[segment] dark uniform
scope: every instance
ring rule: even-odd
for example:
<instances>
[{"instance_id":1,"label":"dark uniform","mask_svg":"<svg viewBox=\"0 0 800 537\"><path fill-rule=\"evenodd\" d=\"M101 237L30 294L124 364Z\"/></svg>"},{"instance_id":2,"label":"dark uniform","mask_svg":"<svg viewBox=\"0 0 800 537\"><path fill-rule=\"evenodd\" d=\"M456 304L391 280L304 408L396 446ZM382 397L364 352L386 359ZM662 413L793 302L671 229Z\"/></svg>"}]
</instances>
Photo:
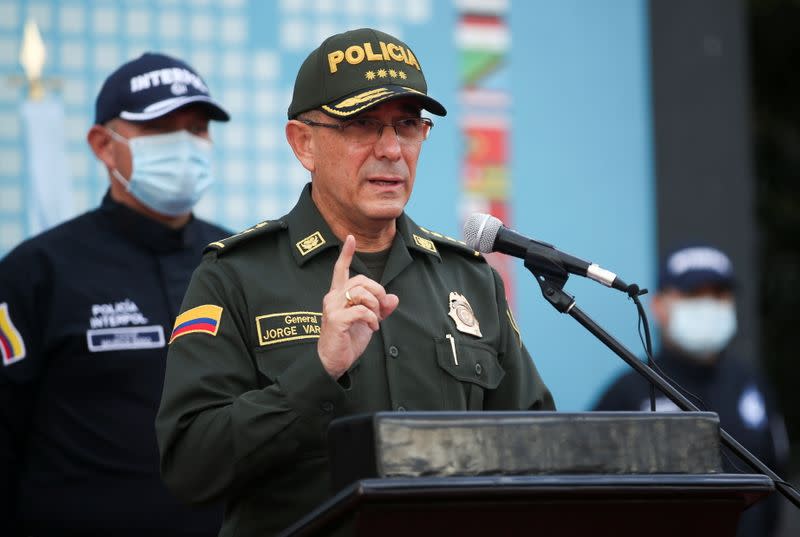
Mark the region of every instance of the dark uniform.
<instances>
[{"instance_id":1,"label":"dark uniform","mask_svg":"<svg viewBox=\"0 0 800 537\"><path fill-rule=\"evenodd\" d=\"M701 408L715 411L719 414L720 426L762 461L781 475L786 462L787 446L783 420L778 411L771 389L762 376L751 364L724 352L716 364L700 364L678 356L671 352L664 351L657 358L657 363L672 380L683 388L682 392ZM649 383L636 372L631 371L617 379L601 397L594 410L650 410ZM778 495L774 494L743 513L738 532L739 537L770 537L778 526ZM725 448L722 465L726 471L752 473L751 468ZM656 408L660 411L679 411L676 405L657 391Z\"/></svg>"},{"instance_id":2,"label":"dark uniform","mask_svg":"<svg viewBox=\"0 0 800 537\"><path fill-rule=\"evenodd\" d=\"M227 234L222 229L194 218L181 230L173 230L118 203L106 196L100 207L21 244L0 262L0 342L4 363L0 370L0 472L3 496L0 505L0 535L135 535L215 535L222 516L217 508L198 512L180 504L165 488L158 472L158 453L153 424L162 389L166 352L166 341L190 277L205 244ZM22 521L22 529L13 527L16 518Z\"/></svg>"},{"instance_id":3,"label":"dark uniform","mask_svg":"<svg viewBox=\"0 0 800 537\"><path fill-rule=\"evenodd\" d=\"M307 185L296 207L280 221L264 222L232 238L212 244L189 287L170 345L163 397L156 424L165 481L182 499L195 502L226 498L226 516L221 535L271 535L291 524L330 495L325 435L332 419L349 414L390 410L507 410L554 409L553 401L522 342L505 298L502 280L480 255L453 239L423 229L404 214L395 222L397 230L380 283L399 298L399 306L373 335L364 353L338 382L325 371L317 353L323 296L327 293L341 245L316 208ZM464 296L453 304L462 314L458 323L450 316L452 292ZM371 276L356 255L351 271ZM475 322L466 311L471 307Z\"/></svg>"}]
</instances>

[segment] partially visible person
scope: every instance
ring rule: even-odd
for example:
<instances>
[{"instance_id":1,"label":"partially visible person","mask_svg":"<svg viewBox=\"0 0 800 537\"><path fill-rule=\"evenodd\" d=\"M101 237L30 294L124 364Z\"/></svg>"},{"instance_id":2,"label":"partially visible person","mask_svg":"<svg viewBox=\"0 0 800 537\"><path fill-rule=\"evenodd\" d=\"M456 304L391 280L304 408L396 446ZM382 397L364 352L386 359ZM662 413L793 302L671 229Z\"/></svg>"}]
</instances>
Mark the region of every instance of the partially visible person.
<instances>
[{"instance_id":1,"label":"partially visible person","mask_svg":"<svg viewBox=\"0 0 800 537\"><path fill-rule=\"evenodd\" d=\"M404 211L415 182L417 161L434 122L421 115L423 109L441 116L447 111L429 95L418 56L402 41L380 31L364 28L331 36L312 52L299 69L286 125L287 141L311 177L291 212L279 220L259 223L242 233L210 245L191 282L172 333L163 397L156 424L165 482L187 501L225 500L227 509L221 535L266 537L278 533L332 495L325 437L329 423L339 416L380 411L463 410L553 410L553 398L540 377L513 320L501 278L478 253L455 240L418 226Z\"/></svg>"},{"instance_id":2,"label":"partially visible person","mask_svg":"<svg viewBox=\"0 0 800 537\"><path fill-rule=\"evenodd\" d=\"M737 329L734 270L731 261L725 253L711 246L698 245L676 249L668 255L660 268L658 290L651 301L654 319L661 331L663 347L656 355L657 364L677 388L700 408L717 412L720 419L720 426L761 460L780 475L788 463L788 442L782 417L777 407L772 389L760 370L756 358L734 356L727 348ZM630 371L615 381L596 403L595 410L650 410L650 384L634 371ZM738 537L771 537L778 527L779 498L776 493L744 512L740 522ZM725 470L731 472L752 470L725 448L722 459ZM680 411L672 401L657 391L656 411Z\"/></svg>"},{"instance_id":3,"label":"partially visible person","mask_svg":"<svg viewBox=\"0 0 800 537\"><path fill-rule=\"evenodd\" d=\"M209 120L228 121L228 113L212 99L202 78L185 62L160 54L148 53L121 66L107 78L96 99L95 123L87 133L88 146L107 169L110 186L99 207L22 243L0 261L0 483L0 536L139 536L143 535L216 536L223 516L218 506L192 510L175 500L161 482L153 421L160 401L166 358L166 340L193 270L199 262L204 245L230 233L193 216L192 208L212 182Z\"/></svg>"}]
</instances>

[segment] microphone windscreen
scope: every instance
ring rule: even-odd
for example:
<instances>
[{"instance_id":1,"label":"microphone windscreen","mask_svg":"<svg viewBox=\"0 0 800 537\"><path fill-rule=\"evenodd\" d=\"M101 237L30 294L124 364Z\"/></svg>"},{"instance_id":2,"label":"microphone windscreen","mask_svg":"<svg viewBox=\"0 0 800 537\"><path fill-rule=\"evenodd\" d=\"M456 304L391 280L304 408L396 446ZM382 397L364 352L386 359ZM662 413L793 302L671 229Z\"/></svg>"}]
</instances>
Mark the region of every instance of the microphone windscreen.
<instances>
[{"instance_id":1,"label":"microphone windscreen","mask_svg":"<svg viewBox=\"0 0 800 537\"><path fill-rule=\"evenodd\" d=\"M478 213L474 213L465 221L463 229L463 236L467 246L482 253L489 253L493 251L494 243L502 224L500 220L488 214Z\"/></svg>"}]
</instances>

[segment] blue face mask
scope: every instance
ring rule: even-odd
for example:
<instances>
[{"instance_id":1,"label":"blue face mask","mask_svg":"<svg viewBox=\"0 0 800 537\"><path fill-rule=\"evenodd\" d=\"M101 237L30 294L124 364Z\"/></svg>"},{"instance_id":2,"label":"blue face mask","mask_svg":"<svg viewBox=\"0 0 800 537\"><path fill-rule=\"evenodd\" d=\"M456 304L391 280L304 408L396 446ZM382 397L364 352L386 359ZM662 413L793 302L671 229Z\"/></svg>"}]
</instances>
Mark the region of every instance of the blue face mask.
<instances>
[{"instance_id":1,"label":"blue face mask","mask_svg":"<svg viewBox=\"0 0 800 537\"><path fill-rule=\"evenodd\" d=\"M675 301L670 308L670 314L667 332L670 339L683 350L701 360L706 359L711 359L726 347L736 332L737 326L735 307L731 301L702 297L704 298L686 298Z\"/></svg>"},{"instance_id":2,"label":"blue face mask","mask_svg":"<svg viewBox=\"0 0 800 537\"><path fill-rule=\"evenodd\" d=\"M125 179L117 169L111 170L114 177L121 182L132 195L147 207L159 213L170 216L178 216L189 213L213 182L211 171L211 158L212 146L211 142L182 130L164 134L141 136L128 139L109 129L113 136L129 146L132 156L132 171L130 179Z\"/></svg>"}]
</instances>

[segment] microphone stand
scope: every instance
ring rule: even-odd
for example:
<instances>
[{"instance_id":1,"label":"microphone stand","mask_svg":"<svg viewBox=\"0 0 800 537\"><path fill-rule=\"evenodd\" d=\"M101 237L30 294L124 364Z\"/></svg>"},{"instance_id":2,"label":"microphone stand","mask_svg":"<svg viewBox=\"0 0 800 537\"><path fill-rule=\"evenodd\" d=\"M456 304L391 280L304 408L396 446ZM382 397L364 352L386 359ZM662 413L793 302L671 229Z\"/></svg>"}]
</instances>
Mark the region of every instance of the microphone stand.
<instances>
[{"instance_id":1,"label":"microphone stand","mask_svg":"<svg viewBox=\"0 0 800 537\"><path fill-rule=\"evenodd\" d=\"M681 409L685 411L701 411L697 407L657 373L641 361L622 344L595 322L578 307L573 297L563 290L569 275L557 257L545 249L533 247L527 248L524 266L535 276L544 297L558 312L568 314L641 375L660 390ZM771 478L779 492L800 509L800 494L754 455L720 427L720 436L723 444L754 470ZM631 286L634 290L629 292L638 293L638 288Z\"/></svg>"}]
</instances>

